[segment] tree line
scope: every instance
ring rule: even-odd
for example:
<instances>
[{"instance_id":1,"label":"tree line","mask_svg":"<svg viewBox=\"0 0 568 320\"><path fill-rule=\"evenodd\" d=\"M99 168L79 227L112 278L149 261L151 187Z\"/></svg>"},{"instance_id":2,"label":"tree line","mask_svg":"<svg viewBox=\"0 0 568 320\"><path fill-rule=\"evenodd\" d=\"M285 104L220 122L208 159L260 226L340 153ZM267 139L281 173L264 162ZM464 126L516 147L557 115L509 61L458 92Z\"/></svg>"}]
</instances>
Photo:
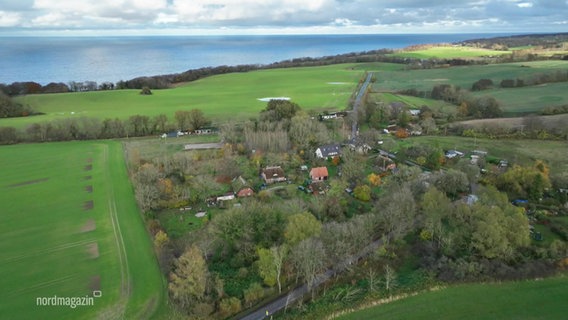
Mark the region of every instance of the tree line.
<instances>
[{"instance_id":1,"label":"tree line","mask_svg":"<svg viewBox=\"0 0 568 320\"><path fill-rule=\"evenodd\" d=\"M151 117L144 115L132 115L126 119L112 118L101 119L89 117L67 118L29 124L24 129L17 129L13 127L0 127L0 144L11 144L23 142L44 142L78 140L88 140L120 138L153 135L166 133L172 131L191 131L199 129L210 124L210 120L206 118L202 111L198 109L176 111L173 123L164 113Z\"/></svg>"}]
</instances>

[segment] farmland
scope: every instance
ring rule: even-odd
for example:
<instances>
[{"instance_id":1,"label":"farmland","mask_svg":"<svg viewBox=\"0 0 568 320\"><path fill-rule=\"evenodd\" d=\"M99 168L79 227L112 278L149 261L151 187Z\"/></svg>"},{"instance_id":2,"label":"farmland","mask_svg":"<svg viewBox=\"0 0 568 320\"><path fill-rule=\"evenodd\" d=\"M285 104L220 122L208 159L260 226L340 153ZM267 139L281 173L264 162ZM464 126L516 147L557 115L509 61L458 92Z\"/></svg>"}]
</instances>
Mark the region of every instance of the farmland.
<instances>
[{"instance_id":1,"label":"farmland","mask_svg":"<svg viewBox=\"0 0 568 320\"><path fill-rule=\"evenodd\" d=\"M162 113L172 118L176 110L193 109L201 109L205 115L215 121L222 121L230 118L236 120L245 120L257 115L259 111L266 107L266 101L258 100L270 97L288 97L307 110L331 110L344 109L354 89L363 74L355 63L320 67L263 70L246 73L235 73L210 77L193 82L179 85L172 89L154 90L151 96L140 95L138 90L125 90L90 92L41 95L30 95L18 98L18 102L28 105L45 115L24 118L2 119L0 125L22 127L31 123L71 117L118 118L123 120L134 114L146 115L151 117ZM375 68L381 65L371 65Z\"/></svg>"},{"instance_id":2,"label":"farmland","mask_svg":"<svg viewBox=\"0 0 568 320\"><path fill-rule=\"evenodd\" d=\"M565 302L568 297L568 292L565 288L568 283L568 277L559 277L535 281L527 281L497 284L479 284L459 285L413 296L382 305L366 309L339 317L343 320L356 319L509 319L560 319L565 317Z\"/></svg>"},{"instance_id":3,"label":"farmland","mask_svg":"<svg viewBox=\"0 0 568 320\"><path fill-rule=\"evenodd\" d=\"M0 249L2 253L0 270L3 274L0 316L10 315L10 319L31 319L36 318L69 319L93 318L97 316L108 318L123 314L130 318L145 318L153 314L163 303L162 282L148 236L137 208L126 172L120 142L99 142L79 143L78 142L5 146L0 149L0 173L2 177L0 199L2 206L0 229L1 234ZM93 305L72 307L66 306L36 306L36 299L43 297L94 297Z\"/></svg>"},{"instance_id":4,"label":"farmland","mask_svg":"<svg viewBox=\"0 0 568 320\"><path fill-rule=\"evenodd\" d=\"M410 58L426 59L433 58L472 58L488 56L496 56L510 54L512 51L500 51L478 48L452 46L438 46L420 50L406 50L392 55L395 56Z\"/></svg>"},{"instance_id":5,"label":"farmland","mask_svg":"<svg viewBox=\"0 0 568 320\"><path fill-rule=\"evenodd\" d=\"M538 61L534 62L512 63L469 66L416 70L392 71L382 70L376 74L376 90L394 91L415 88L419 90L431 90L434 85L441 84L450 84L469 89L475 81L484 78L491 79L497 84L504 79L512 79L530 77L536 74L546 73L568 68L568 62L564 61Z\"/></svg>"}]
</instances>

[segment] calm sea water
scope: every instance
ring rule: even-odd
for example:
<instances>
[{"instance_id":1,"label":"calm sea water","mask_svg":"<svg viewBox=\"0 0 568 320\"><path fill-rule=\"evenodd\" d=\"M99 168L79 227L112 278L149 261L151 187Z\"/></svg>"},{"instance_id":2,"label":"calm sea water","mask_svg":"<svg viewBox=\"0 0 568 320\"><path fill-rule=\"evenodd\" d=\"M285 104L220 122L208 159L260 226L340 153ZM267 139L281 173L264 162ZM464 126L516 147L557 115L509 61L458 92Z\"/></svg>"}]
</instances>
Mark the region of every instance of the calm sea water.
<instances>
[{"instance_id":1,"label":"calm sea water","mask_svg":"<svg viewBox=\"0 0 568 320\"><path fill-rule=\"evenodd\" d=\"M302 57L314 57L387 48L400 48L415 44L450 42L455 42L470 39L500 36L503 34L452 34L406 35L323 35L263 36L206 36L96 37L0 37L0 83L10 83L18 81L34 81L44 85L50 82L93 81L100 83L106 81L114 82L131 79L140 76L148 76L183 72L187 70L210 66L249 64L267 64L283 60Z\"/></svg>"}]
</instances>

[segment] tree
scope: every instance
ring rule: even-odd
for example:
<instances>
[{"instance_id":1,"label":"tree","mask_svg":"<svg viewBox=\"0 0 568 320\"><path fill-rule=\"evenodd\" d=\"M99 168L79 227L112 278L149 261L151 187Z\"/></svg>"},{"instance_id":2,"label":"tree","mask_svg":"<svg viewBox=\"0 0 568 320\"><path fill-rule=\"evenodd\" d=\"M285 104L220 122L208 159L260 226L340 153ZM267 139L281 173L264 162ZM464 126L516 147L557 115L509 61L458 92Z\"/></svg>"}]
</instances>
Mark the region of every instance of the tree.
<instances>
[{"instance_id":1,"label":"tree","mask_svg":"<svg viewBox=\"0 0 568 320\"><path fill-rule=\"evenodd\" d=\"M172 297L180 306L187 310L191 309L198 301L202 301L204 297L206 289L208 274L207 267L201 251L197 246L192 245L174 262L175 268L170 274L169 290Z\"/></svg>"},{"instance_id":2,"label":"tree","mask_svg":"<svg viewBox=\"0 0 568 320\"><path fill-rule=\"evenodd\" d=\"M151 90L148 86L144 86L140 92L141 95L152 95L152 91Z\"/></svg>"},{"instance_id":3,"label":"tree","mask_svg":"<svg viewBox=\"0 0 568 320\"><path fill-rule=\"evenodd\" d=\"M395 186L391 187L379 201L375 207L374 211L381 226L385 229L386 233L391 238L395 240L405 235L408 231L412 229L416 212L416 205L410 189L406 185L400 186Z\"/></svg>"},{"instance_id":4,"label":"tree","mask_svg":"<svg viewBox=\"0 0 568 320\"><path fill-rule=\"evenodd\" d=\"M199 109L193 109L189 111L188 119L188 123L191 129L192 130L196 130L200 129L206 125L208 124L209 120L207 120L205 116L201 110Z\"/></svg>"},{"instance_id":5,"label":"tree","mask_svg":"<svg viewBox=\"0 0 568 320\"><path fill-rule=\"evenodd\" d=\"M374 173L372 173L368 175L367 179L371 185L375 186L379 186L382 183L381 176Z\"/></svg>"},{"instance_id":6,"label":"tree","mask_svg":"<svg viewBox=\"0 0 568 320\"><path fill-rule=\"evenodd\" d=\"M259 271L260 276L263 278L265 284L271 287L278 283L279 294L281 291L281 278L280 280L284 260L288 253L288 248L286 245L274 246L269 249L261 248L256 251L259 257L257 264Z\"/></svg>"},{"instance_id":7,"label":"tree","mask_svg":"<svg viewBox=\"0 0 568 320\"><path fill-rule=\"evenodd\" d=\"M365 185L360 185L356 187L355 188L353 193L355 198L365 202L370 201L371 197L371 190L369 186L364 184Z\"/></svg>"},{"instance_id":8,"label":"tree","mask_svg":"<svg viewBox=\"0 0 568 320\"><path fill-rule=\"evenodd\" d=\"M153 132L164 132L168 129L166 128L168 120L166 115L164 114L159 114L154 117L152 122L153 124Z\"/></svg>"},{"instance_id":9,"label":"tree","mask_svg":"<svg viewBox=\"0 0 568 320\"><path fill-rule=\"evenodd\" d=\"M386 264L384 268L384 281L385 289L388 293L392 289L397 285L396 281L397 277L396 273L392 267L391 268L389 264Z\"/></svg>"},{"instance_id":10,"label":"tree","mask_svg":"<svg viewBox=\"0 0 568 320\"><path fill-rule=\"evenodd\" d=\"M292 250L292 257L293 263L296 267L298 273L306 282L310 291L315 283L317 274L324 268L326 259L325 251L321 240L313 237L300 241Z\"/></svg>"},{"instance_id":11,"label":"tree","mask_svg":"<svg viewBox=\"0 0 568 320\"><path fill-rule=\"evenodd\" d=\"M252 307L253 303L261 299L264 295L264 290L261 285L257 282L253 282L243 293L245 301L245 303L249 306L247 307Z\"/></svg>"},{"instance_id":12,"label":"tree","mask_svg":"<svg viewBox=\"0 0 568 320\"><path fill-rule=\"evenodd\" d=\"M256 251L259 258L257 262L257 266L259 273L263 280L265 284L271 287L277 283L277 277L276 270L274 267L272 254L270 250L265 248L260 248Z\"/></svg>"},{"instance_id":13,"label":"tree","mask_svg":"<svg viewBox=\"0 0 568 320\"><path fill-rule=\"evenodd\" d=\"M440 245L441 240L443 225L442 221L449 216L452 210L450 201L445 194L434 187L432 187L423 195L422 204L422 211L424 215L424 229L430 234L432 238L437 240Z\"/></svg>"},{"instance_id":14,"label":"tree","mask_svg":"<svg viewBox=\"0 0 568 320\"><path fill-rule=\"evenodd\" d=\"M261 111L260 117L261 121L271 121L269 122L279 121L285 119L291 119L300 109L299 105L288 100L278 99L271 99L267 104L266 108Z\"/></svg>"},{"instance_id":15,"label":"tree","mask_svg":"<svg viewBox=\"0 0 568 320\"><path fill-rule=\"evenodd\" d=\"M219 316L224 319L234 314L238 313L241 309L241 302L238 298L234 297L228 297L230 298L225 298L220 301L219 306Z\"/></svg>"},{"instance_id":16,"label":"tree","mask_svg":"<svg viewBox=\"0 0 568 320\"><path fill-rule=\"evenodd\" d=\"M188 111L183 110L179 110L175 112L174 117L175 120L177 125L178 130L182 130L183 131L188 130L188 128L190 124L190 112Z\"/></svg>"},{"instance_id":17,"label":"tree","mask_svg":"<svg viewBox=\"0 0 568 320\"><path fill-rule=\"evenodd\" d=\"M294 214L288 217L288 222L285 228L284 235L287 241L290 245L294 245L305 239L310 237L319 235L321 231L321 224L311 213L307 212L302 213Z\"/></svg>"},{"instance_id":18,"label":"tree","mask_svg":"<svg viewBox=\"0 0 568 320\"><path fill-rule=\"evenodd\" d=\"M440 173L435 182L436 187L450 197L454 199L461 193L468 191L469 187L469 182L467 176L464 172L453 169L448 170Z\"/></svg>"}]
</instances>

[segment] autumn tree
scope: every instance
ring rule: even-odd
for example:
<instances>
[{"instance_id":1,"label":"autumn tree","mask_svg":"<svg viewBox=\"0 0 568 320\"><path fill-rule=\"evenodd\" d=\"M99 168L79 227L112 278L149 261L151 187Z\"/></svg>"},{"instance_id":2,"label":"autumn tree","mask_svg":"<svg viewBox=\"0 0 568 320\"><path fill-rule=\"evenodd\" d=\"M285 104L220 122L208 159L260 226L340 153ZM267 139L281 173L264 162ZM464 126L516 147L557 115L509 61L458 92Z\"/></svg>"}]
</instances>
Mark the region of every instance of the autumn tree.
<instances>
[{"instance_id":1,"label":"autumn tree","mask_svg":"<svg viewBox=\"0 0 568 320\"><path fill-rule=\"evenodd\" d=\"M201 251L196 245L191 245L174 263L174 269L170 274L169 291L174 301L178 303L182 308L189 311L198 302L204 299L206 289L208 274L207 267Z\"/></svg>"},{"instance_id":2,"label":"autumn tree","mask_svg":"<svg viewBox=\"0 0 568 320\"><path fill-rule=\"evenodd\" d=\"M374 173L372 173L367 176L367 179L371 185L375 186L379 186L382 183L381 176Z\"/></svg>"}]
</instances>

